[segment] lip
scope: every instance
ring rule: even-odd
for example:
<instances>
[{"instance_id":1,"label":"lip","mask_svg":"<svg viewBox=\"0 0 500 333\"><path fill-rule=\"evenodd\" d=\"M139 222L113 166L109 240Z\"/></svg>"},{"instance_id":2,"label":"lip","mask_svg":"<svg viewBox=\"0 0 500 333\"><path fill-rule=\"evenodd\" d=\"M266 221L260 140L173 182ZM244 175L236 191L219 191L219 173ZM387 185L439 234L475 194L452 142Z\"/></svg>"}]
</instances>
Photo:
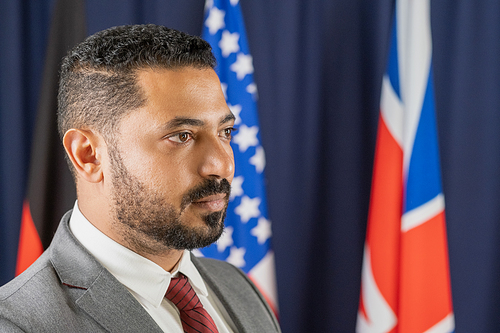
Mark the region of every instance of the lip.
<instances>
[{"instance_id":1,"label":"lip","mask_svg":"<svg viewBox=\"0 0 500 333\"><path fill-rule=\"evenodd\" d=\"M208 196L196 201L193 201L192 204L199 208L206 210L213 211L219 211L225 208L226 202L227 194L221 193L217 194Z\"/></svg>"}]
</instances>

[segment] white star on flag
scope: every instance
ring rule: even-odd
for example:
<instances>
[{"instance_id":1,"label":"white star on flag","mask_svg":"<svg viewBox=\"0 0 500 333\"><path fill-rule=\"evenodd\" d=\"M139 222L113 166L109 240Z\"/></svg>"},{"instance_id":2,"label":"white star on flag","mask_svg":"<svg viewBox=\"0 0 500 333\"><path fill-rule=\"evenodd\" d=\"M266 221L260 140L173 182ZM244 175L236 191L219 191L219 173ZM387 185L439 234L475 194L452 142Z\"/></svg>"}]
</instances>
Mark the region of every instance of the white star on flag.
<instances>
[{"instance_id":1,"label":"white star on flag","mask_svg":"<svg viewBox=\"0 0 500 333\"><path fill-rule=\"evenodd\" d=\"M215 34L219 30L225 27L224 19L225 13L223 10L219 10L218 8L214 7L213 6L210 10L208 18L206 20L205 24L209 29L210 34Z\"/></svg>"},{"instance_id":2,"label":"white star on flag","mask_svg":"<svg viewBox=\"0 0 500 333\"><path fill-rule=\"evenodd\" d=\"M230 0L230 2L232 6L236 6L239 2L239 0Z\"/></svg>"},{"instance_id":3,"label":"white star on flag","mask_svg":"<svg viewBox=\"0 0 500 333\"><path fill-rule=\"evenodd\" d=\"M238 177L234 177L232 182L231 185L230 200L233 200L235 197L243 195L244 192L242 186L244 179L244 177L242 176L236 176Z\"/></svg>"},{"instance_id":4,"label":"white star on flag","mask_svg":"<svg viewBox=\"0 0 500 333\"><path fill-rule=\"evenodd\" d=\"M229 226L224 229L224 231L222 235L217 242L217 248L219 252L223 252L227 247L233 245L233 240L232 235L234 230L232 226Z\"/></svg>"},{"instance_id":5,"label":"white star on flag","mask_svg":"<svg viewBox=\"0 0 500 333\"><path fill-rule=\"evenodd\" d=\"M238 144L240 152L245 152L249 147L254 146L258 146L259 142L257 138L257 134L260 129L256 126L248 127L242 124L237 133L234 137L233 142L236 144Z\"/></svg>"},{"instance_id":6,"label":"white star on flag","mask_svg":"<svg viewBox=\"0 0 500 333\"><path fill-rule=\"evenodd\" d=\"M227 258L226 261L232 264L237 267L243 267L247 264L246 263L244 259L244 256L246 252L246 249L242 247L243 248L238 248L234 246L232 246L230 250L230 254Z\"/></svg>"},{"instance_id":7,"label":"white star on flag","mask_svg":"<svg viewBox=\"0 0 500 333\"><path fill-rule=\"evenodd\" d=\"M240 104L232 105L228 103L228 106L231 111L235 117L235 125L237 125L240 123L241 123L240 113L242 109L242 107Z\"/></svg>"},{"instance_id":8,"label":"white star on flag","mask_svg":"<svg viewBox=\"0 0 500 333\"><path fill-rule=\"evenodd\" d=\"M250 232L253 236L257 237L257 240L259 244L264 244L272 235L271 225L270 221L263 217L258 218L258 222L257 226L253 228Z\"/></svg>"},{"instance_id":9,"label":"white star on flag","mask_svg":"<svg viewBox=\"0 0 500 333\"><path fill-rule=\"evenodd\" d=\"M258 97L257 90L257 85L255 83L251 83L246 87L246 91L251 94L255 101Z\"/></svg>"},{"instance_id":10,"label":"white star on flag","mask_svg":"<svg viewBox=\"0 0 500 333\"><path fill-rule=\"evenodd\" d=\"M239 215L242 223L247 223L251 218L255 218L261 215L259 208L261 201L260 197L250 198L246 195L242 197L240 205L235 208L235 214Z\"/></svg>"},{"instance_id":11,"label":"white star on flag","mask_svg":"<svg viewBox=\"0 0 500 333\"><path fill-rule=\"evenodd\" d=\"M238 42L240 36L238 32L231 33L227 30L222 31L222 38L218 44L221 49L223 57L227 57L232 53L238 52L240 49Z\"/></svg>"},{"instance_id":12,"label":"white star on flag","mask_svg":"<svg viewBox=\"0 0 500 333\"><path fill-rule=\"evenodd\" d=\"M258 173L262 173L265 167L266 160L265 159L265 154L264 150L262 146L258 146L256 149L256 152L254 156L253 156L249 159L249 163L255 166Z\"/></svg>"},{"instance_id":13,"label":"white star on flag","mask_svg":"<svg viewBox=\"0 0 500 333\"><path fill-rule=\"evenodd\" d=\"M242 53L238 53L237 56L236 62L233 63L230 67L231 70L236 73L238 80L242 80L247 74L252 74L254 71L253 65L252 63L253 59L251 55L246 55Z\"/></svg>"}]
</instances>

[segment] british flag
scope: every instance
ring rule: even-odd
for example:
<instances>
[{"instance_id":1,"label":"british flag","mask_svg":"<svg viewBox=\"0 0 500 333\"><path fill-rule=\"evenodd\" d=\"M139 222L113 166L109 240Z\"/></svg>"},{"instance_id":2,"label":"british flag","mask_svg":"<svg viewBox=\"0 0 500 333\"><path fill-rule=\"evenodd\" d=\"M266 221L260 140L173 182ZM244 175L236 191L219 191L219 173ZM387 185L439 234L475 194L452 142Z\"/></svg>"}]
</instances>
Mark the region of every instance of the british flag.
<instances>
[{"instance_id":1,"label":"british flag","mask_svg":"<svg viewBox=\"0 0 500 333\"><path fill-rule=\"evenodd\" d=\"M225 260L242 269L259 288L275 312L277 308L277 296L274 261L274 255L271 249L271 223L268 217L264 180L265 156L260 137L257 109L257 88L253 79L253 61L248 46L242 14L238 0L207 0L205 7L205 19L203 29L203 38L211 44L218 64L216 70L229 107L236 118L235 127L238 129L232 141L235 163L235 174L232 184L231 195L227 213L225 232L219 241L211 246L200 250L203 256Z\"/></svg>"},{"instance_id":2,"label":"british flag","mask_svg":"<svg viewBox=\"0 0 500 333\"><path fill-rule=\"evenodd\" d=\"M432 51L429 1L397 0L387 71L383 77L378 132L375 155L370 206L363 264L361 293L357 324L357 333L379 332L406 333L447 333L455 330L451 293L444 208L444 198L441 186L440 166L433 90L432 67Z\"/></svg>"}]
</instances>

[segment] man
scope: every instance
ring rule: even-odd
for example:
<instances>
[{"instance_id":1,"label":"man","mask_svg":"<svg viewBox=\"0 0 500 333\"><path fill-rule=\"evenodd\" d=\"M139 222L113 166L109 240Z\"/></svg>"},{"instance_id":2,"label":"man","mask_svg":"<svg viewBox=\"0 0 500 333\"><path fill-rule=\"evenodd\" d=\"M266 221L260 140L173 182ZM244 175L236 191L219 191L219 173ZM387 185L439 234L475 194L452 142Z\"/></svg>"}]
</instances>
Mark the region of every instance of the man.
<instances>
[{"instance_id":1,"label":"man","mask_svg":"<svg viewBox=\"0 0 500 333\"><path fill-rule=\"evenodd\" d=\"M73 209L64 216L49 248L28 270L0 289L0 332L280 332L279 326L273 314L255 287L241 271L226 263L192 256L189 251L215 242L221 236L234 170L234 162L230 142L235 118L227 107L214 67L215 63L209 44L198 38L158 25L116 27L95 34L69 52L63 61L60 80L58 120L60 133L77 186L77 201Z\"/></svg>"}]
</instances>

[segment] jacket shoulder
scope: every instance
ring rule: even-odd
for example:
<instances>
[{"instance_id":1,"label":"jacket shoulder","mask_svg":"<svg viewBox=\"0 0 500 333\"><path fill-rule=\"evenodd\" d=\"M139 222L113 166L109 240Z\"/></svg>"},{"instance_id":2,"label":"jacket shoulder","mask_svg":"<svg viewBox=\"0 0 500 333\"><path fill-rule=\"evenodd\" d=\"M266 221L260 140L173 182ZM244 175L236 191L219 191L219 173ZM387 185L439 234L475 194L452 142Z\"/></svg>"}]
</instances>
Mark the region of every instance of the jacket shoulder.
<instances>
[{"instance_id":1,"label":"jacket shoulder","mask_svg":"<svg viewBox=\"0 0 500 333\"><path fill-rule=\"evenodd\" d=\"M4 304L12 301L26 293L30 293L39 290L39 288L43 289L47 287L46 283L39 284L40 281L46 281L48 276L54 278L55 273L46 252L45 252L27 269L21 274L0 288L0 304Z\"/></svg>"},{"instance_id":2,"label":"jacket shoulder","mask_svg":"<svg viewBox=\"0 0 500 333\"><path fill-rule=\"evenodd\" d=\"M54 239L50 247L28 268L21 274L0 288L0 332L79 332L83 326L94 332L102 331L98 324L89 319L88 315L77 306L76 302L87 290L64 283L59 274L64 274L72 267L61 266L57 269L54 263ZM72 252L67 256L72 256Z\"/></svg>"},{"instance_id":3,"label":"jacket shoulder","mask_svg":"<svg viewBox=\"0 0 500 333\"><path fill-rule=\"evenodd\" d=\"M64 303L64 298L57 275L48 258L45 252L36 262L20 275L9 282L0 288L0 332L4 330L11 331L11 327L18 327L24 331L34 331L38 328L46 326L40 323L54 318L55 313L50 313L62 310L57 304ZM57 318L61 315L57 313Z\"/></svg>"}]
</instances>

